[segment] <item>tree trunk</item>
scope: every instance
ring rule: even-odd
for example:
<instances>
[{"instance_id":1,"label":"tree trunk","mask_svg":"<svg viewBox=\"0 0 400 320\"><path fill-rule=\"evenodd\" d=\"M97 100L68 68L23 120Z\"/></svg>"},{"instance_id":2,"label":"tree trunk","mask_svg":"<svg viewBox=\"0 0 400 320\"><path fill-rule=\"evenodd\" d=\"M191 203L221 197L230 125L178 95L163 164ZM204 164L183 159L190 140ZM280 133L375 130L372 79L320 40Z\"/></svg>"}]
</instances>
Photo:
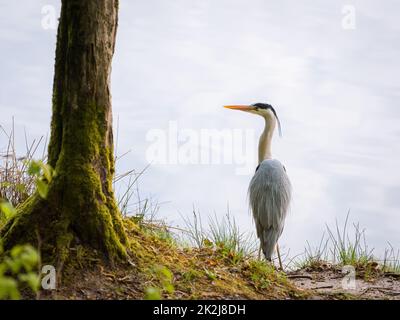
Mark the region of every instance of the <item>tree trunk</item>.
<instances>
[{"instance_id":1,"label":"tree trunk","mask_svg":"<svg viewBox=\"0 0 400 320\"><path fill-rule=\"evenodd\" d=\"M112 116L110 86L111 63L115 45L118 13L118 0L62 0L61 15L58 28L53 95L53 106L51 128L51 136L48 152L48 162L55 170L55 175L49 186L48 196L44 200L35 194L22 206L14 219L8 223L1 233L5 246L9 248L18 243L30 242L34 243L40 238L44 252L50 259L59 258L63 260L68 256L70 246L79 243L99 250L112 260L126 257L125 245L127 241L119 211L116 204L112 186L114 171Z\"/></svg>"}]
</instances>

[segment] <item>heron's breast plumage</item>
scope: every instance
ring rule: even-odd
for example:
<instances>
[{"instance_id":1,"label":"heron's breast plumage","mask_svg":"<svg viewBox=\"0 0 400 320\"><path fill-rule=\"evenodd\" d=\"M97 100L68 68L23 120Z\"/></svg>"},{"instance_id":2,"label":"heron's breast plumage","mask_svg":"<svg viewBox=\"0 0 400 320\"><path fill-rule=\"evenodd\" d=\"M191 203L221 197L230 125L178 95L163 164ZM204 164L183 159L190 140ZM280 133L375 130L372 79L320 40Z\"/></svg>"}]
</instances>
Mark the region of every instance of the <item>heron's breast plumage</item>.
<instances>
[{"instance_id":1,"label":"heron's breast plumage","mask_svg":"<svg viewBox=\"0 0 400 320\"><path fill-rule=\"evenodd\" d=\"M271 228L280 234L283 230L284 222L289 207L291 196L291 185L288 176L284 167L278 160L273 159L269 159L261 162L256 171L249 185L249 198L251 207L257 230L257 234L263 230Z\"/></svg>"}]
</instances>

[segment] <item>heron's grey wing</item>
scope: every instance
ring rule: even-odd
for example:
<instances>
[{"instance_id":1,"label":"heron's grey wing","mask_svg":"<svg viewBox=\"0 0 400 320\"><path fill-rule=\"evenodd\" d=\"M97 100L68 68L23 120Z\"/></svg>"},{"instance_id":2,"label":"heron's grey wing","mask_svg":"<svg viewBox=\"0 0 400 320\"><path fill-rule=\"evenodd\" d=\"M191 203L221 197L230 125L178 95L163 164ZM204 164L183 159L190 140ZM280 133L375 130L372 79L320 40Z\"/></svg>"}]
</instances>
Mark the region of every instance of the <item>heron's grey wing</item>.
<instances>
[{"instance_id":1,"label":"heron's grey wing","mask_svg":"<svg viewBox=\"0 0 400 320\"><path fill-rule=\"evenodd\" d=\"M258 167L250 183L249 190L249 194L250 204L257 231L257 235L260 239L265 254L268 255L273 252L276 243L283 230L285 218L288 210L291 196L291 185L289 179L283 166L278 160L264 160Z\"/></svg>"}]
</instances>

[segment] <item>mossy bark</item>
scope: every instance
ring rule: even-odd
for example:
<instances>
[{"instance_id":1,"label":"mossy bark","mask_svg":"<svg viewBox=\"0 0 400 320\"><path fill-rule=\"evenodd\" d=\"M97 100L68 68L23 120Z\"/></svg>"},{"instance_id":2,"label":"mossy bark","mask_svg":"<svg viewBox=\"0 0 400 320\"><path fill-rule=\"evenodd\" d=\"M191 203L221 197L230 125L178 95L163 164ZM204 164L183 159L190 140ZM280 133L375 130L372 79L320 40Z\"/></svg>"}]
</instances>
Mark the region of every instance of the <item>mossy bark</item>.
<instances>
[{"instance_id":1,"label":"mossy bark","mask_svg":"<svg viewBox=\"0 0 400 320\"><path fill-rule=\"evenodd\" d=\"M116 36L118 13L118 0L63 0L58 30L53 95L53 104L51 128L51 136L48 152L48 162L55 170L55 176L50 184L47 199L42 199L36 194L19 208L18 213L1 231L5 246L10 247L18 243L30 242L35 243L39 238L45 254L49 257L64 260L68 255L68 249L73 242L88 245L99 250L112 260L120 259L126 256L125 245L127 241L120 215L116 204L112 186L114 167L111 99L109 83Z\"/></svg>"}]
</instances>

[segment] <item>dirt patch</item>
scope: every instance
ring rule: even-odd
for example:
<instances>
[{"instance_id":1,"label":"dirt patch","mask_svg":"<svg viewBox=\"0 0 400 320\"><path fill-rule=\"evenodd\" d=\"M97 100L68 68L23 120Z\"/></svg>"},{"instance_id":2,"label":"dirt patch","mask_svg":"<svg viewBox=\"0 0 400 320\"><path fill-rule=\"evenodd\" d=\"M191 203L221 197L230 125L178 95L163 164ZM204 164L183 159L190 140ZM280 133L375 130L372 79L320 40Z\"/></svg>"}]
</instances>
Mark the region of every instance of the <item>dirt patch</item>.
<instances>
[{"instance_id":1,"label":"dirt patch","mask_svg":"<svg viewBox=\"0 0 400 320\"><path fill-rule=\"evenodd\" d=\"M361 275L356 275L353 282L352 275L343 273L341 269L333 267L326 270L301 270L294 272L288 273L287 278L299 288L306 290L310 290L314 293L307 298L312 299L387 299L400 300L400 279L398 274L375 273L367 277L361 273Z\"/></svg>"}]
</instances>

